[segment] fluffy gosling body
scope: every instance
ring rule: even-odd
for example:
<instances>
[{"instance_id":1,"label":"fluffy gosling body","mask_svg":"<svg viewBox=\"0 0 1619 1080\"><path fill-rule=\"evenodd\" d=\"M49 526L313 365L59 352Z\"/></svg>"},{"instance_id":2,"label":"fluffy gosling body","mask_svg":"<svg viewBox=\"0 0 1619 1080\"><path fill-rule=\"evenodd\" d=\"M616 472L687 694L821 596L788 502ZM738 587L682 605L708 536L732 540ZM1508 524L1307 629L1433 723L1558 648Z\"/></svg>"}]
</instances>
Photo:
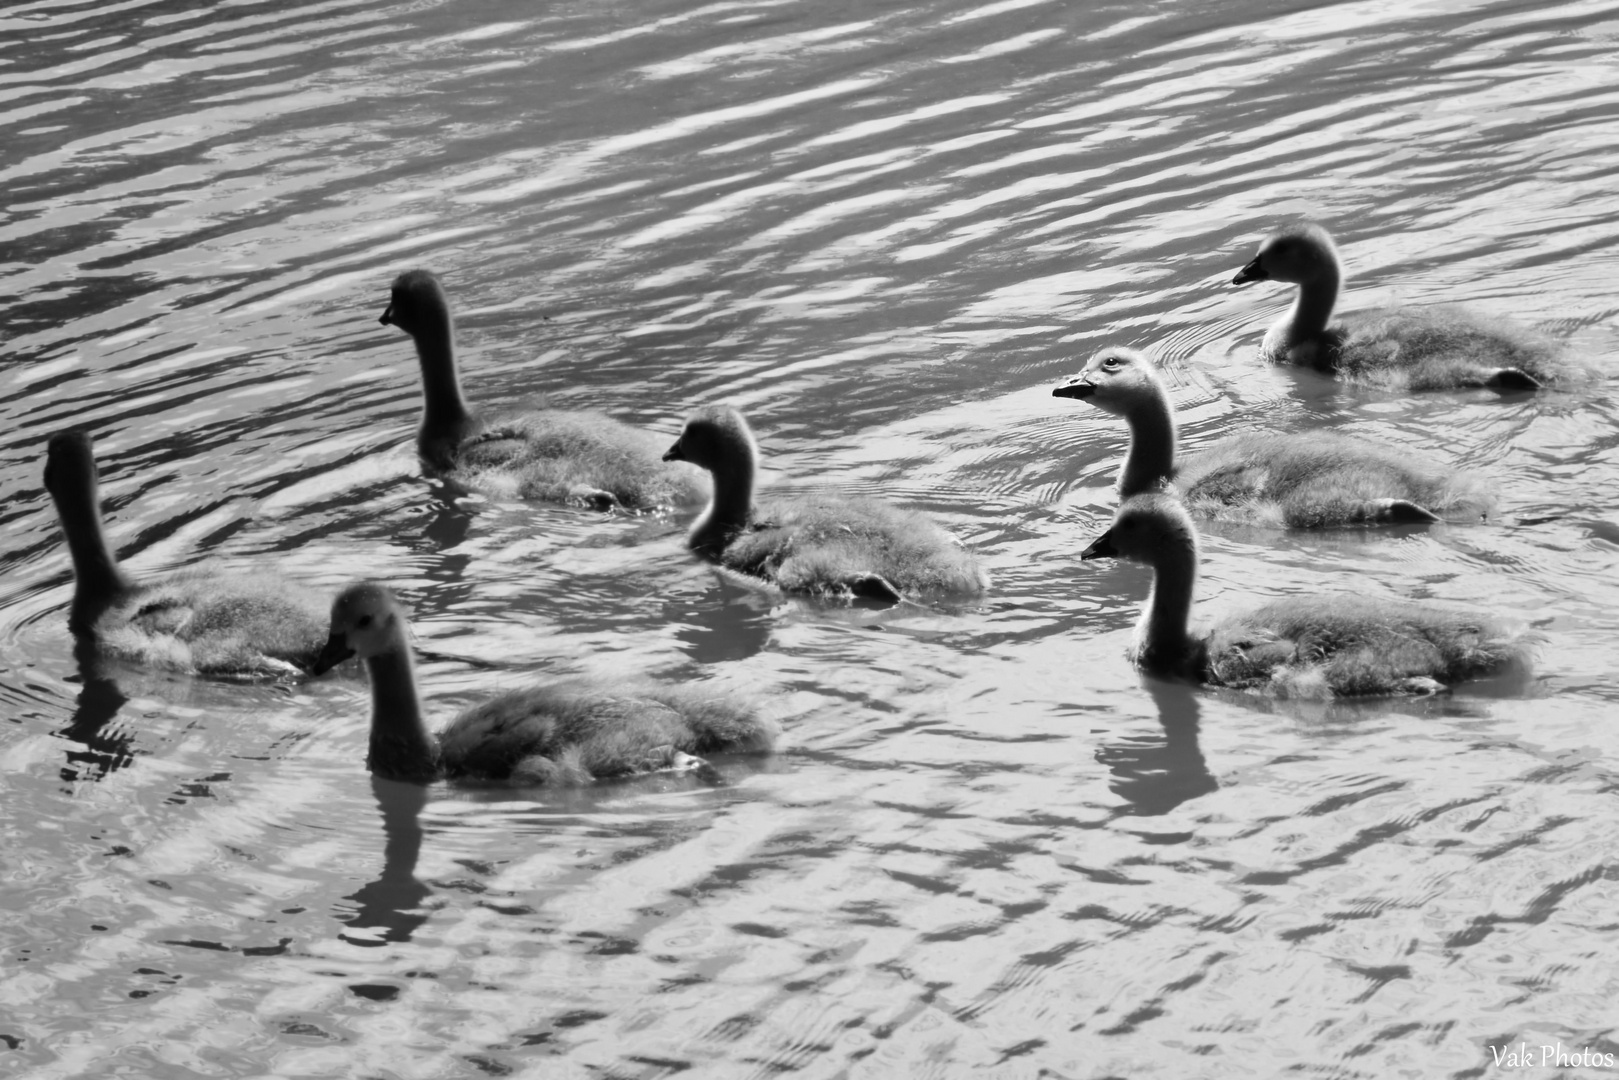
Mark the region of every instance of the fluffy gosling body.
<instances>
[{"instance_id":1,"label":"fluffy gosling body","mask_svg":"<svg viewBox=\"0 0 1619 1080\"><path fill-rule=\"evenodd\" d=\"M1481 387L1507 392L1578 384L1589 380L1591 372L1550 339L1504 320L1485 317L1452 306L1360 312L1330 323L1342 280L1342 264L1330 235L1320 226L1309 222L1284 228L1265 239L1256 255L1232 280L1237 286L1253 281L1280 281L1299 286L1293 309L1269 329L1261 349L1267 359L1309 366L1344 379L1399 391Z\"/></svg>"},{"instance_id":2,"label":"fluffy gosling body","mask_svg":"<svg viewBox=\"0 0 1619 1080\"><path fill-rule=\"evenodd\" d=\"M386 587L365 581L346 588L331 605L330 633L317 666L319 671L357 655L366 667L372 693L372 719L367 766L374 775L389 779L426 784L439 779L561 785L577 785L659 771L690 769L704 763L695 755L718 752L764 752L774 747L778 725L724 694L688 687L602 692L576 686L534 686L500 694L460 713L437 735L430 732L423 718L404 608Z\"/></svg>"},{"instance_id":3,"label":"fluffy gosling body","mask_svg":"<svg viewBox=\"0 0 1619 1080\"><path fill-rule=\"evenodd\" d=\"M138 583L119 566L106 538L100 511L98 473L91 437L80 431L54 434L48 443L44 482L53 500L72 559L75 583L68 624L77 637L92 644L100 656L181 672L225 678L274 678L300 675L312 669L324 638L324 622L315 596L268 572L225 573L201 567Z\"/></svg>"},{"instance_id":4,"label":"fluffy gosling body","mask_svg":"<svg viewBox=\"0 0 1619 1080\"><path fill-rule=\"evenodd\" d=\"M1480 482L1448 470L1414 466L1407 452L1386 450L1364 440L1329 432L1289 433L1255 432L1228 437L1183 464L1177 461L1176 419L1167 387L1151 359L1136 350L1114 347L1098 351L1079 375L1053 390L1053 396L1079 399L1126 420L1131 440L1117 486L1121 500L1169 488L1194 512L1218 519L1295 528L1316 528L1481 519L1495 504Z\"/></svg>"},{"instance_id":5,"label":"fluffy gosling body","mask_svg":"<svg viewBox=\"0 0 1619 1080\"><path fill-rule=\"evenodd\" d=\"M461 389L449 301L437 277L424 269L402 273L393 283L390 303L378 321L397 326L413 338L421 367L424 404L417 445L424 462L470 488L506 496L608 509L648 510L701 501L706 491L698 471L660 462L659 438L598 413L586 411L534 410L486 420L469 408Z\"/></svg>"},{"instance_id":6,"label":"fluffy gosling body","mask_svg":"<svg viewBox=\"0 0 1619 1080\"><path fill-rule=\"evenodd\" d=\"M1224 621L1203 635L1188 629L1199 563L1198 537L1189 514L1178 501L1161 493L1134 496L1121 505L1110 528L1084 550L1082 559L1117 557L1147 564L1153 571L1153 586L1130 650L1131 660L1148 673L1289 698L1327 699L1337 697L1433 693L1461 680L1514 671L1527 673L1533 657L1530 642L1520 631L1480 614L1438 605L1354 595L1290 597Z\"/></svg>"},{"instance_id":7,"label":"fluffy gosling body","mask_svg":"<svg viewBox=\"0 0 1619 1080\"><path fill-rule=\"evenodd\" d=\"M694 412L664 459L692 462L713 474L713 500L689 531L690 548L732 570L760 578L786 591L835 598L859 597L892 603L909 594L978 594L988 587L987 575L954 537L920 513L892 508L876 500L825 495L773 500L757 508L753 504L759 451L750 428L737 409L714 405Z\"/></svg>"}]
</instances>

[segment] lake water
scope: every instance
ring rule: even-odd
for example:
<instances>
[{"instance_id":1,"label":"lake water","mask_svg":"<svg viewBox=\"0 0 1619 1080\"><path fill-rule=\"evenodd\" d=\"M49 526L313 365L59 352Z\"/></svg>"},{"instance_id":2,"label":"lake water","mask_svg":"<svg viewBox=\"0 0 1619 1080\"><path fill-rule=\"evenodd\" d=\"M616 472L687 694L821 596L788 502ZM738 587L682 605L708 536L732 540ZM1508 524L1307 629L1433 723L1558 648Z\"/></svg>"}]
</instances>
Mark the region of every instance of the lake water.
<instances>
[{"instance_id":1,"label":"lake water","mask_svg":"<svg viewBox=\"0 0 1619 1080\"><path fill-rule=\"evenodd\" d=\"M1463 1077L1591 1075L1538 1049L1619 1054L1619 748L1619 404L1619 3L930 2L220 2L23 0L0 11L0 1000L0 1072L18 1077L752 1077ZM1343 429L1492 476L1505 511L1494 525L1322 535L1222 530L1207 535L1200 609L1206 617L1286 593L1343 590L1474 603L1535 623L1547 637L1537 679L1522 693L1481 686L1424 702L1291 706L1142 681L1122 657L1148 578L1142 567L1078 559L1109 518L1123 429L1049 389L1108 343L1142 346L1174 366L1187 448L1251 427ZM670 777L583 791L421 789L372 781L364 768L368 697L357 679L240 687L129 670L81 674L64 621L71 571L41 475L47 435L71 425L96 435L111 535L135 573L217 559L265 559L325 591L364 575L392 582L413 608L425 695L434 717L533 677L628 674L741 688L770 703L787 728L782 754L720 761L723 786ZM996 586L978 605L871 612L787 601L722 580L682 549L684 522L456 498L416 463L417 366L407 338L376 323L394 273L420 264L440 272L457 305L469 397L598 407L672 437L693 405L730 401L751 416L776 491L836 487L931 511L982 554ZM1503 399L1481 392L1396 398L1261 364L1254 350L1288 290L1228 283L1270 227L1307 215L1334 229L1351 272L1346 304L1464 302L1550 330L1610 374L1592 390ZM1531 1065L1496 1063L1523 1042Z\"/></svg>"}]
</instances>

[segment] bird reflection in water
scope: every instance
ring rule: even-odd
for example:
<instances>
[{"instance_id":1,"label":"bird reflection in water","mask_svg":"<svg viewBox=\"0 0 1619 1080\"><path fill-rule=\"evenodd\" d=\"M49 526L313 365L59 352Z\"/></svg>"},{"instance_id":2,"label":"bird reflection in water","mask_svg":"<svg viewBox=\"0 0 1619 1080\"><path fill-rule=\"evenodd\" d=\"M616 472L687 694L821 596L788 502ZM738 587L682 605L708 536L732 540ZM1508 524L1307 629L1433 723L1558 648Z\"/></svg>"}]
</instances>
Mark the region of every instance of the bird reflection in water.
<instances>
[{"instance_id":1,"label":"bird reflection in water","mask_svg":"<svg viewBox=\"0 0 1619 1080\"><path fill-rule=\"evenodd\" d=\"M1189 685L1143 676L1143 683L1157 705L1162 734L1134 737L1099 748L1096 759L1115 775L1110 788L1129 805L1120 813L1148 816L1164 815L1183 803L1218 789L1218 782L1209 771L1198 742L1200 704L1197 691Z\"/></svg>"},{"instance_id":2,"label":"bird reflection in water","mask_svg":"<svg viewBox=\"0 0 1619 1080\"><path fill-rule=\"evenodd\" d=\"M747 586L727 579L722 572L715 575L717 596L711 591L696 597L677 597L665 602L664 616L668 623L678 627L677 636L693 660L701 664L713 664L744 659L760 653L767 643L773 624L771 614L772 596L760 588Z\"/></svg>"},{"instance_id":3,"label":"bird reflection in water","mask_svg":"<svg viewBox=\"0 0 1619 1080\"><path fill-rule=\"evenodd\" d=\"M359 946L378 946L393 942L407 942L429 916L422 905L432 891L414 876L424 834L419 817L429 799L428 786L372 777L370 782L382 816L385 841L383 866L380 876L346 898L358 906L340 939Z\"/></svg>"},{"instance_id":4,"label":"bird reflection in water","mask_svg":"<svg viewBox=\"0 0 1619 1080\"><path fill-rule=\"evenodd\" d=\"M426 519L419 528L420 535L427 543L426 548L435 553L445 553L457 550L467 539L471 530L471 523L477 516L477 507L468 501L466 492L456 486L441 482L434 482L431 487L430 504L422 509Z\"/></svg>"},{"instance_id":5,"label":"bird reflection in water","mask_svg":"<svg viewBox=\"0 0 1619 1080\"><path fill-rule=\"evenodd\" d=\"M74 649L82 686L69 724L57 733L85 747L69 751L61 775L64 782L95 781L131 763L135 757L131 745L133 732L128 726L114 723L121 709L129 700L108 673L93 644L80 639Z\"/></svg>"}]
</instances>

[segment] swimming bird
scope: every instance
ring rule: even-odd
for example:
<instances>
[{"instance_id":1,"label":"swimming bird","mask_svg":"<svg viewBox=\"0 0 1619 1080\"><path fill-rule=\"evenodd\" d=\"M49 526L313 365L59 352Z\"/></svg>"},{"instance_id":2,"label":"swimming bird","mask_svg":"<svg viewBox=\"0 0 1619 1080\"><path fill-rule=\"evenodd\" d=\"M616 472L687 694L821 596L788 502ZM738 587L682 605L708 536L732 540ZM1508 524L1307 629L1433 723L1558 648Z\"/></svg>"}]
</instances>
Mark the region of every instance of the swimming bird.
<instances>
[{"instance_id":1,"label":"swimming bird","mask_svg":"<svg viewBox=\"0 0 1619 1080\"><path fill-rule=\"evenodd\" d=\"M1188 628L1198 573L1199 545L1196 530L1186 509L1170 495L1146 494L1125 500L1109 528L1083 551L1081 559L1116 557L1147 564L1153 571L1153 585L1129 653L1134 663L1149 673L1292 698L1311 698L1434 693L1462 680L1514 671L1527 674L1533 658L1529 636L1489 616L1441 605L1354 594L1298 596L1277 600L1195 635Z\"/></svg>"},{"instance_id":2,"label":"swimming bird","mask_svg":"<svg viewBox=\"0 0 1619 1080\"><path fill-rule=\"evenodd\" d=\"M357 655L367 668L372 694L372 717L367 767L378 777L424 784L439 779L570 785L657 771L691 768L705 764L693 755L724 751L761 752L772 749L779 730L776 723L726 695L696 687L634 689L615 684L611 691L555 685L530 687L502 693L460 713L437 735L430 733L423 719L403 606L385 586L365 581L345 588L331 605L330 633L316 669L322 670Z\"/></svg>"},{"instance_id":3,"label":"swimming bird","mask_svg":"<svg viewBox=\"0 0 1619 1080\"><path fill-rule=\"evenodd\" d=\"M91 438L79 430L53 434L48 443L44 483L54 502L73 563L75 586L69 613L69 628L103 657L134 661L162 668L225 678L264 678L303 674L313 666L325 635L324 619L313 595L277 575L262 571L230 572L201 567L138 583L119 566L106 540L99 504L99 477Z\"/></svg>"},{"instance_id":4,"label":"swimming bird","mask_svg":"<svg viewBox=\"0 0 1619 1080\"><path fill-rule=\"evenodd\" d=\"M1167 389L1151 358L1131 348L1111 347L1095 353L1082 373L1052 391L1053 396L1083 400L1126 421L1130 431L1130 444L1118 483L1120 499L1166 489L1180 496L1194 512L1221 519L1299 528L1314 528L1481 519L1495 504L1480 480L1450 470L1414 462L1411 452L1384 448L1364 440L1332 432L1249 432L1225 438L1182 464L1177 461L1176 419Z\"/></svg>"},{"instance_id":5,"label":"swimming bird","mask_svg":"<svg viewBox=\"0 0 1619 1080\"><path fill-rule=\"evenodd\" d=\"M1375 310L1347 315L1338 324L1330 324L1342 280L1342 265L1330 234L1318 224L1304 223L1282 229L1263 241L1256 256L1233 277L1233 284L1272 280L1299 286L1293 309L1269 329L1261 349L1266 359L1309 366L1344 379L1394 390L1422 390L1483 387L1505 393L1586 382L1592 372L1549 339L1502 319L1481 316L1453 306Z\"/></svg>"},{"instance_id":6,"label":"swimming bird","mask_svg":"<svg viewBox=\"0 0 1619 1080\"><path fill-rule=\"evenodd\" d=\"M755 509L754 494L759 449L743 415L729 406L708 406L693 413L664 460L689 461L713 475L713 500L689 531L688 544L693 550L729 569L768 581L786 591L846 599L856 597L896 603L907 594L949 593L978 594L988 587L987 576L953 536L918 512L898 510L870 498L821 495L776 499Z\"/></svg>"},{"instance_id":7,"label":"swimming bird","mask_svg":"<svg viewBox=\"0 0 1619 1080\"><path fill-rule=\"evenodd\" d=\"M454 326L447 295L435 274L419 269L400 274L393 283L390 302L378 321L399 327L413 338L421 367L424 406L418 434L418 451L427 464L467 487L500 495L608 509L648 510L698 502L707 494L699 471L660 462L658 437L596 412L540 409L485 419L469 407L462 392L455 349Z\"/></svg>"}]
</instances>

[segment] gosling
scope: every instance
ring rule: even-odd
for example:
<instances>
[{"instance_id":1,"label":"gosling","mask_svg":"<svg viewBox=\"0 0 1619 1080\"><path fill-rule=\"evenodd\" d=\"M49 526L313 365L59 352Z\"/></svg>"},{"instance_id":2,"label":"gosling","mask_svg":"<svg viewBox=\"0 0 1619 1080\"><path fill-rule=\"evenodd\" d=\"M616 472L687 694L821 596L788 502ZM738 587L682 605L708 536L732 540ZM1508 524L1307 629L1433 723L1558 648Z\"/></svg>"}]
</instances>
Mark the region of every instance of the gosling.
<instances>
[{"instance_id":1,"label":"gosling","mask_svg":"<svg viewBox=\"0 0 1619 1080\"><path fill-rule=\"evenodd\" d=\"M1117 484L1120 499L1167 489L1182 498L1195 513L1221 520L1294 528L1315 528L1482 520L1493 510L1494 501L1481 482L1443 468L1413 465L1409 454L1384 449L1366 441L1333 432L1282 433L1258 432L1229 436L1182 465L1177 462L1177 437L1174 410L1162 377L1148 357L1130 348L1110 347L1095 354L1082 373L1052 391L1054 396L1082 400L1125 420L1130 432L1129 448Z\"/></svg>"},{"instance_id":2,"label":"gosling","mask_svg":"<svg viewBox=\"0 0 1619 1080\"><path fill-rule=\"evenodd\" d=\"M1220 623L1202 635L1188 630L1200 555L1197 533L1188 512L1177 500L1162 494L1145 494L1124 501L1109 528L1083 551L1081 559L1114 557L1147 564L1153 571L1153 585L1129 651L1130 660L1149 674L1287 698L1319 699L1437 693L1460 681L1498 674L1528 674L1533 662L1529 635L1488 616L1451 607L1351 594L1289 597Z\"/></svg>"},{"instance_id":3,"label":"gosling","mask_svg":"<svg viewBox=\"0 0 1619 1080\"><path fill-rule=\"evenodd\" d=\"M892 604L910 594L978 595L988 587L988 578L973 556L952 535L919 513L895 509L873 499L824 495L776 499L755 510L754 495L759 453L753 434L739 411L726 406L710 406L695 411L664 460L692 462L713 474L713 499L689 531L688 544L694 551L728 569L763 580L788 592L843 599L861 598Z\"/></svg>"},{"instance_id":4,"label":"gosling","mask_svg":"<svg viewBox=\"0 0 1619 1080\"><path fill-rule=\"evenodd\" d=\"M101 656L175 671L231 679L273 679L310 673L322 646L325 624L313 594L268 571L229 572L204 566L138 583L120 567L106 539L100 508L98 472L91 438L79 430L53 434L48 443L43 482L55 505L74 568L74 595L69 611L69 629Z\"/></svg>"},{"instance_id":5,"label":"gosling","mask_svg":"<svg viewBox=\"0 0 1619 1080\"><path fill-rule=\"evenodd\" d=\"M724 752L765 752L773 748L780 730L775 722L725 694L698 687L596 690L580 686L539 685L502 693L460 713L436 736L428 730L422 713L404 609L386 586L363 581L344 589L332 604L329 635L315 668L320 672L355 655L365 664L372 692L372 715L367 767L378 778L425 784L444 779L467 782L505 782L514 785L578 785L653 772L689 770L706 764L697 754Z\"/></svg>"},{"instance_id":6,"label":"gosling","mask_svg":"<svg viewBox=\"0 0 1619 1080\"><path fill-rule=\"evenodd\" d=\"M1272 280L1299 286L1292 310L1269 329L1261 349L1267 360L1305 365L1349 381L1401 392L1481 387L1503 393L1582 384L1592 379L1592 371L1549 339L1502 319L1484 317L1453 306L1366 311L1347 316L1337 324L1330 324L1342 280L1342 265L1331 237L1322 226L1307 222L1280 230L1263 241L1256 256L1232 278L1235 285Z\"/></svg>"},{"instance_id":7,"label":"gosling","mask_svg":"<svg viewBox=\"0 0 1619 1080\"><path fill-rule=\"evenodd\" d=\"M515 413L487 421L469 408L461 389L449 301L440 281L431 272L419 269L402 273L393 284L390 302L378 321L399 327L414 339L422 374L423 411L417 439L420 456L428 466L469 489L531 500L638 512L700 502L707 493L699 471L660 462L657 437L595 412L545 409Z\"/></svg>"}]
</instances>

